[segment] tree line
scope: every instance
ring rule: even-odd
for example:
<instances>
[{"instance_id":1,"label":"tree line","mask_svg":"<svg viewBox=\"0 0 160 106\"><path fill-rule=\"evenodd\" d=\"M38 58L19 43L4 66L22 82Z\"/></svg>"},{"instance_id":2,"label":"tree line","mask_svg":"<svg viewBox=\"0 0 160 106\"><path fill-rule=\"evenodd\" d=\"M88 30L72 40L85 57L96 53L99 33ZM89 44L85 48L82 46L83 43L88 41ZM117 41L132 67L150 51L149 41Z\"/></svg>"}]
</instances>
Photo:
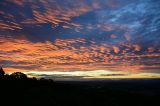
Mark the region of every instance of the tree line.
<instances>
[{"instance_id":1,"label":"tree line","mask_svg":"<svg viewBox=\"0 0 160 106\"><path fill-rule=\"evenodd\" d=\"M0 71L0 80L6 81L4 80L18 81L26 81L30 80L35 81L48 82L53 82L53 80L52 79L48 79L42 78L38 79L35 77L30 78L25 74L21 72L14 72L9 75L8 73L7 75L1 66Z\"/></svg>"}]
</instances>

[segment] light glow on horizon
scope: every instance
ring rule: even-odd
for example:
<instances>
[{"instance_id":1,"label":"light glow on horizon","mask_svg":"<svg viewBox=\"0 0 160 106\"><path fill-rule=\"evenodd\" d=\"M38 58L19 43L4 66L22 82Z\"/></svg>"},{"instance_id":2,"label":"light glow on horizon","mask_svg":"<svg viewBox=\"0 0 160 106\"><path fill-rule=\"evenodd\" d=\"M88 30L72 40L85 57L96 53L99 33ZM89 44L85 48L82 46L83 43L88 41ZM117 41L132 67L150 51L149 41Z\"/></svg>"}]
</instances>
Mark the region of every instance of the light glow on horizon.
<instances>
[{"instance_id":1,"label":"light glow on horizon","mask_svg":"<svg viewBox=\"0 0 160 106\"><path fill-rule=\"evenodd\" d=\"M129 79L133 78L131 79L142 78L160 78L160 73L132 73L117 72L115 71L116 72L105 70L96 70L92 71L69 71L65 72L67 71L62 72L56 71L52 72L54 71L48 72L44 71L38 72L39 71L22 72L24 73L30 77L43 78L47 78L55 80L59 81L57 80L89 80L93 79L91 80L98 79L124 79L129 78ZM10 74L9 72L8 74Z\"/></svg>"}]
</instances>

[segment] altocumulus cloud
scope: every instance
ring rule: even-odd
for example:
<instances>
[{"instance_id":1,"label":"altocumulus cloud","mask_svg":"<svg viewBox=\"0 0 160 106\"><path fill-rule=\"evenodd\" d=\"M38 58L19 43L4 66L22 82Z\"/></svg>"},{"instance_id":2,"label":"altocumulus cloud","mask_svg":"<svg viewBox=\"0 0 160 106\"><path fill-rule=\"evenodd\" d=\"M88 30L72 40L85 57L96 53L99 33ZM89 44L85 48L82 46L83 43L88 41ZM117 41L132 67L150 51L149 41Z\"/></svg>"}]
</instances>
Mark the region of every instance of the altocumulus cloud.
<instances>
[{"instance_id":1,"label":"altocumulus cloud","mask_svg":"<svg viewBox=\"0 0 160 106\"><path fill-rule=\"evenodd\" d=\"M17 71L21 71L25 72L32 71L49 72L47 71L53 72L57 71L64 72L71 72L76 70L85 72L85 71L89 72L91 70L109 70L118 73L110 76L117 76L119 71L123 72L121 76L127 72L135 74L146 72L158 73L157 72L160 68L160 44L159 27L160 23L159 21L160 15L159 8L160 1L156 0L139 0L135 1L117 0L63 0L37 0L39 1L32 0L28 1L24 0L19 1L17 0L3 0L0 4L0 46L0 65L4 66L8 72Z\"/></svg>"}]
</instances>

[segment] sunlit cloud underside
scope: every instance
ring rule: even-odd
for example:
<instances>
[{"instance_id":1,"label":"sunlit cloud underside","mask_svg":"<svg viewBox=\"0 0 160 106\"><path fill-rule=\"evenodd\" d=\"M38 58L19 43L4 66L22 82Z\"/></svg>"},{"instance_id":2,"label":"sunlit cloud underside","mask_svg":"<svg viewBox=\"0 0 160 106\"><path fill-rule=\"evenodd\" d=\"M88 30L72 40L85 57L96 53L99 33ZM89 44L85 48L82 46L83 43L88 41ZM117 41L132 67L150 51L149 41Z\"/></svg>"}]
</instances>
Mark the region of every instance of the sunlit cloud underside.
<instances>
[{"instance_id":1,"label":"sunlit cloud underside","mask_svg":"<svg viewBox=\"0 0 160 106\"><path fill-rule=\"evenodd\" d=\"M4 67L5 71L9 73L17 71L23 72L37 77L45 75L49 78L53 77L51 76L62 77L65 79L66 75L72 79L81 78L134 78L160 78L160 36L159 34L160 30L160 0L129 0L131 1L123 0L27 0L4 0L0 2L0 66Z\"/></svg>"}]
</instances>

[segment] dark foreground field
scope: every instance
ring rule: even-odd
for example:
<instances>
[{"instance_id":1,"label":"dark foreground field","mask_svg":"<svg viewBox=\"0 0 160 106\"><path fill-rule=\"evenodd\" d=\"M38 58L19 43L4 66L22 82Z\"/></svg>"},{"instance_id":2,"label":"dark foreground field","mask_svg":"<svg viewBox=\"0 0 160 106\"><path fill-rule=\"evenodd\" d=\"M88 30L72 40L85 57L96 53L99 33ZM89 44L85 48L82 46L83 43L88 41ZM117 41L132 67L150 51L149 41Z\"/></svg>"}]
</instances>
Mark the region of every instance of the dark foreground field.
<instances>
[{"instance_id":1,"label":"dark foreground field","mask_svg":"<svg viewBox=\"0 0 160 106\"><path fill-rule=\"evenodd\" d=\"M14 106L18 105L25 106L79 106L94 106L92 105L101 106L154 106L160 106L160 79L148 79L120 80L116 80L94 81L73 82L69 81L64 82L62 81L57 82L49 81L39 81L35 80L31 79L33 80L21 81L14 81L10 80L4 81L0 81L0 92L1 100L0 98L1 104L5 104L0 106L8 106L6 105Z\"/></svg>"}]
</instances>

